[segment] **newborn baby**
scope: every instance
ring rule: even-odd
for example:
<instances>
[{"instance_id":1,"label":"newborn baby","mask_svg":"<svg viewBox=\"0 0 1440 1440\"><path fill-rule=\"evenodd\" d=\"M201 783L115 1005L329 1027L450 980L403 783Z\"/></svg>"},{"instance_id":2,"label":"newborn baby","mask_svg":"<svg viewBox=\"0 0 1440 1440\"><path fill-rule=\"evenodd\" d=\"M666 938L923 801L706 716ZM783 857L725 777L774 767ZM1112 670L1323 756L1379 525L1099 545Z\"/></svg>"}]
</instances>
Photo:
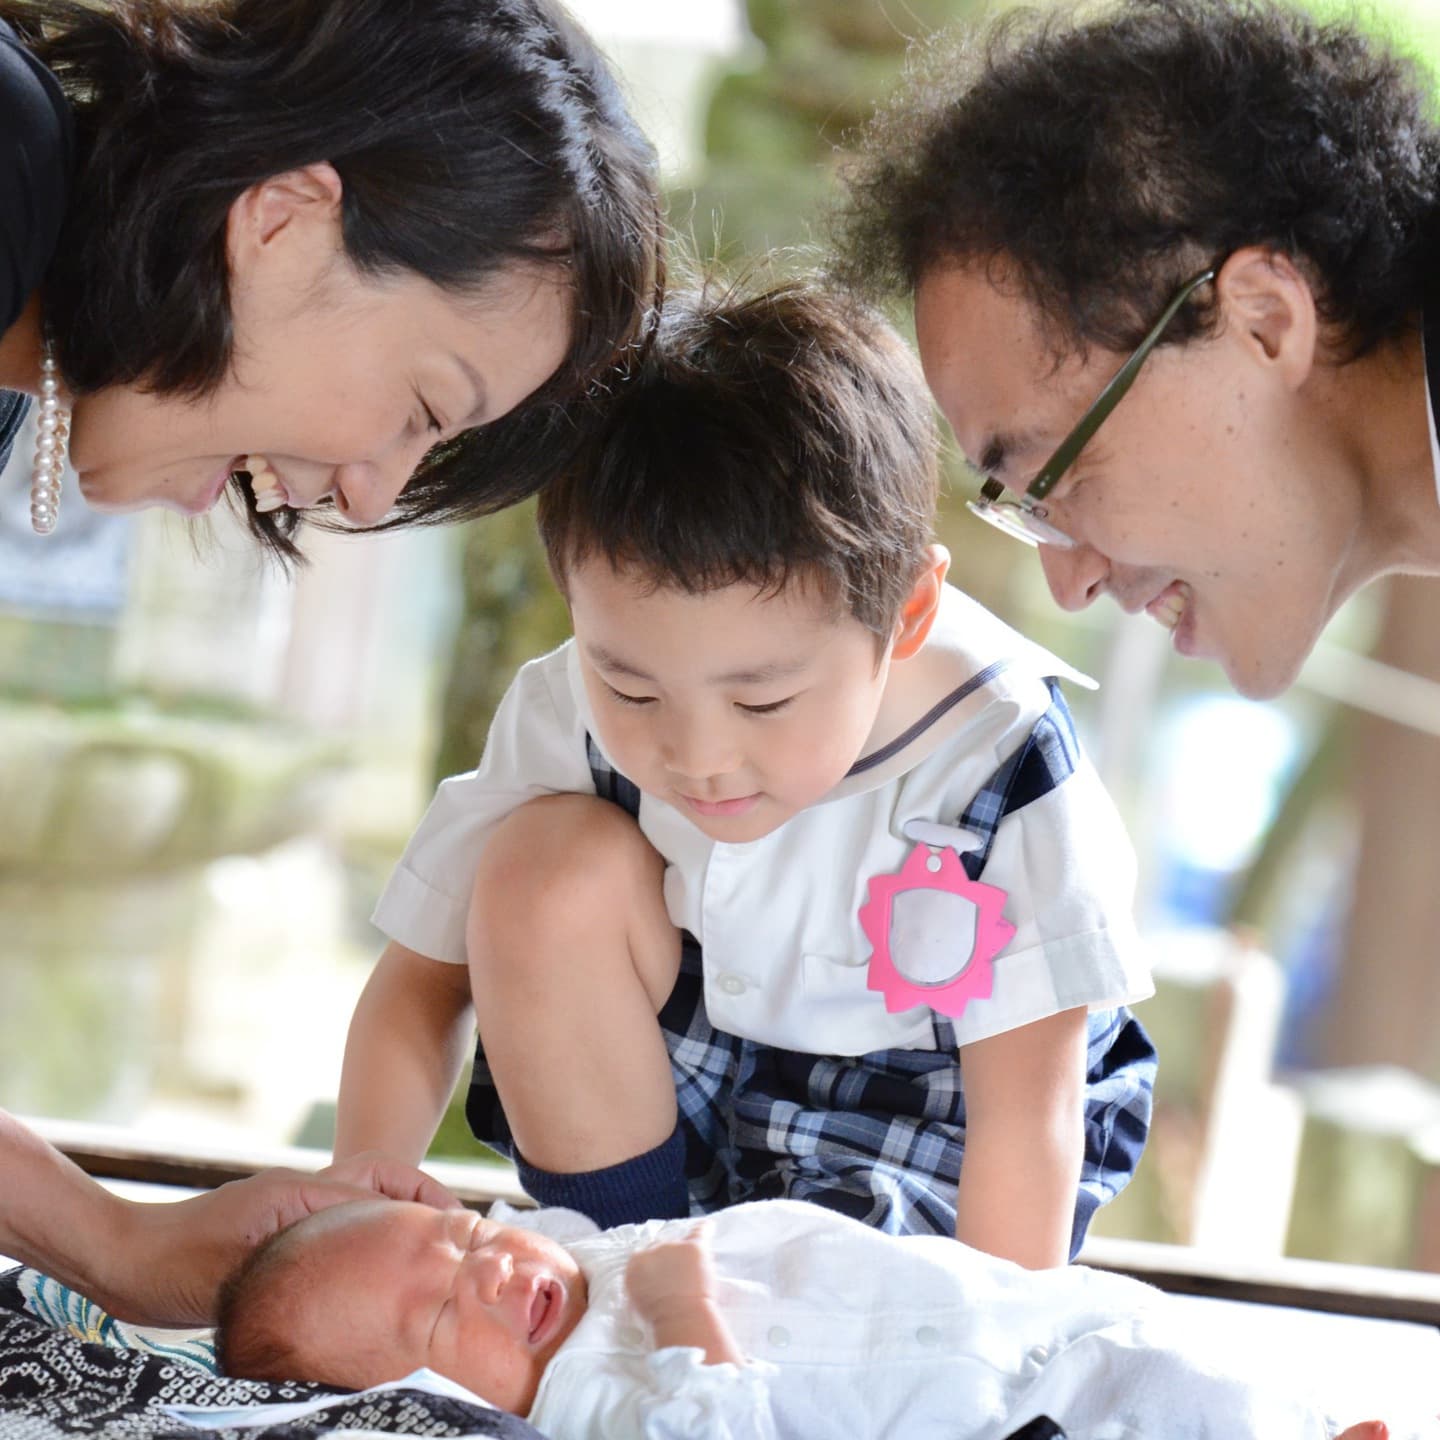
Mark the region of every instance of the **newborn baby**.
<instances>
[{"instance_id":1,"label":"newborn baby","mask_svg":"<svg viewBox=\"0 0 1440 1440\"><path fill-rule=\"evenodd\" d=\"M688 1435L740 1440L906 1435L908 1440L1003 1440L1042 1414L1054 1418L1070 1440L1104 1439L1330 1440L1339 1429L1306 1403L1265 1392L1199 1349L1195 1326L1176 1332L1168 1298L1136 1282L1079 1267L1033 1273L941 1237L891 1237L817 1206L781 1200L735 1206L704 1221L653 1222L601 1232L571 1212L505 1213L525 1226L379 1199L338 1206L301 1221L260 1248L226 1284L217 1339L222 1366L232 1375L260 1379L302 1379L361 1389L428 1366L559 1440ZM1346 1430L1343 1440L1384 1440L1383 1425Z\"/></svg>"}]
</instances>

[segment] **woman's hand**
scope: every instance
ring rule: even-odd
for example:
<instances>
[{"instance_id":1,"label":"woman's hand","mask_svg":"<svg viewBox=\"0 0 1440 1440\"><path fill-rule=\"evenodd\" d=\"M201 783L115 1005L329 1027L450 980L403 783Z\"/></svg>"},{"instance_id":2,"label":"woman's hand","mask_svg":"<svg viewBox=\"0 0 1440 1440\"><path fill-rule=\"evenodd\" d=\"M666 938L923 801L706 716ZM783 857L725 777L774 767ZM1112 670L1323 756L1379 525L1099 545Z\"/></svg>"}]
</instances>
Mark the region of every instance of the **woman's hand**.
<instances>
[{"instance_id":1,"label":"woman's hand","mask_svg":"<svg viewBox=\"0 0 1440 1440\"><path fill-rule=\"evenodd\" d=\"M626 1285L636 1313L653 1328L657 1349L678 1346L702 1349L707 1364L730 1363L744 1364L744 1358L718 1308L719 1282L710 1249L710 1224L701 1220L682 1239L660 1243L632 1256L626 1267Z\"/></svg>"},{"instance_id":2,"label":"woman's hand","mask_svg":"<svg viewBox=\"0 0 1440 1440\"><path fill-rule=\"evenodd\" d=\"M212 1322L217 1291L224 1278L253 1247L287 1225L336 1204L382 1195L452 1209L461 1203L444 1187L420 1171L384 1155L370 1151L313 1174L275 1168L184 1201L151 1203L119 1202L111 1214L111 1233L98 1242L103 1289L93 1297L117 1317L141 1323L198 1326Z\"/></svg>"}]
</instances>

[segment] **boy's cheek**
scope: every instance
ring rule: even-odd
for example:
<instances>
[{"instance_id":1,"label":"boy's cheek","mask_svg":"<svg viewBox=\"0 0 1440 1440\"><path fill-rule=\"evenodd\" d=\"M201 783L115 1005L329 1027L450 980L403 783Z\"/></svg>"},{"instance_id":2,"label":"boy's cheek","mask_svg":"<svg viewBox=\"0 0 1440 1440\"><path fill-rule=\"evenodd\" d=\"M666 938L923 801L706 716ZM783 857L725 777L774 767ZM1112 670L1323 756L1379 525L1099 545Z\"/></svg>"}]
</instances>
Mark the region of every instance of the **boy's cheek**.
<instances>
[{"instance_id":1,"label":"boy's cheek","mask_svg":"<svg viewBox=\"0 0 1440 1440\"><path fill-rule=\"evenodd\" d=\"M618 721L613 717L608 717L603 721L596 715L597 738L605 752L610 756L618 770L643 788L652 783L651 777L659 764L654 745L648 738L643 723Z\"/></svg>"}]
</instances>

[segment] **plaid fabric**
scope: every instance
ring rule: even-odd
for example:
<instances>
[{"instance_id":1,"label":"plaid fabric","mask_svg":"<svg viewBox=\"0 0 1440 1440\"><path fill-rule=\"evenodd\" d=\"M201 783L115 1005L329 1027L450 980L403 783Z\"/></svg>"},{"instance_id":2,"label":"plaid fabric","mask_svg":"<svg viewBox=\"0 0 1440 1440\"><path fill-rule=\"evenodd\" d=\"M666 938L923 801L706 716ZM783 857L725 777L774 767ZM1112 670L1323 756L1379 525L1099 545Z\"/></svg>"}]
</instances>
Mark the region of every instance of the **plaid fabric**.
<instances>
[{"instance_id":1,"label":"plaid fabric","mask_svg":"<svg viewBox=\"0 0 1440 1440\"><path fill-rule=\"evenodd\" d=\"M677 984L659 1016L674 1073L693 1213L705 1213L747 1200L788 1197L820 1203L891 1234L955 1233L957 1185L965 1141L966 1111L954 1029L944 1015L932 1014L934 1049L893 1049L857 1057L833 1057L776 1049L713 1028L705 1011L701 948L687 934ZM1121 1008L1089 1015L1084 1154L1072 1233L1071 1258L1081 1247L1094 1212L1123 1189L1136 1168L1148 1134L1156 1056L1148 1037L1128 1010ZM970 879L979 878L1001 819L1061 784L1075 769L1078 747L1069 710L1052 680L1052 704L1021 748L991 776L957 823L982 837L981 849L963 856ZM477 1048L466 1113L477 1138L510 1154L510 1133L481 1050ZM638 814L639 791L606 763L592 742L587 746L598 794Z\"/></svg>"}]
</instances>

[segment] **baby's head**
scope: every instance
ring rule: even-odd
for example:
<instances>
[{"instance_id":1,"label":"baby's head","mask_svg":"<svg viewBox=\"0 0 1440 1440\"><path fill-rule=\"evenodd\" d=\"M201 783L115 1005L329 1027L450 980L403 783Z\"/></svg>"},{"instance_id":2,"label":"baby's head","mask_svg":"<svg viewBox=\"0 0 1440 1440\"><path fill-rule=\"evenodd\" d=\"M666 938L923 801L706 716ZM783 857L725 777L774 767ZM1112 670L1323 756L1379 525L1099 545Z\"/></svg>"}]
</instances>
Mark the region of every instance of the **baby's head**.
<instances>
[{"instance_id":1,"label":"baby's head","mask_svg":"<svg viewBox=\"0 0 1440 1440\"><path fill-rule=\"evenodd\" d=\"M251 1379L301 1379L356 1389L394 1380L425 1365L511 1413L528 1414L545 1367L584 1313L588 1304L585 1280L567 1251L541 1235L488 1221L471 1212L377 1199L335 1206L285 1229L254 1252L226 1282L221 1299L216 1348L225 1373Z\"/></svg>"},{"instance_id":2,"label":"baby's head","mask_svg":"<svg viewBox=\"0 0 1440 1440\"><path fill-rule=\"evenodd\" d=\"M570 604L579 657L601 742L618 767L643 789L675 805L717 840L758 839L828 792L861 754L877 718L890 663L919 649L932 620L948 558L931 541L937 490L936 442L931 405L918 365L893 328L849 299L798 283L757 295L670 301L652 347L610 398L601 427L540 497L540 525L552 569Z\"/></svg>"}]
</instances>

